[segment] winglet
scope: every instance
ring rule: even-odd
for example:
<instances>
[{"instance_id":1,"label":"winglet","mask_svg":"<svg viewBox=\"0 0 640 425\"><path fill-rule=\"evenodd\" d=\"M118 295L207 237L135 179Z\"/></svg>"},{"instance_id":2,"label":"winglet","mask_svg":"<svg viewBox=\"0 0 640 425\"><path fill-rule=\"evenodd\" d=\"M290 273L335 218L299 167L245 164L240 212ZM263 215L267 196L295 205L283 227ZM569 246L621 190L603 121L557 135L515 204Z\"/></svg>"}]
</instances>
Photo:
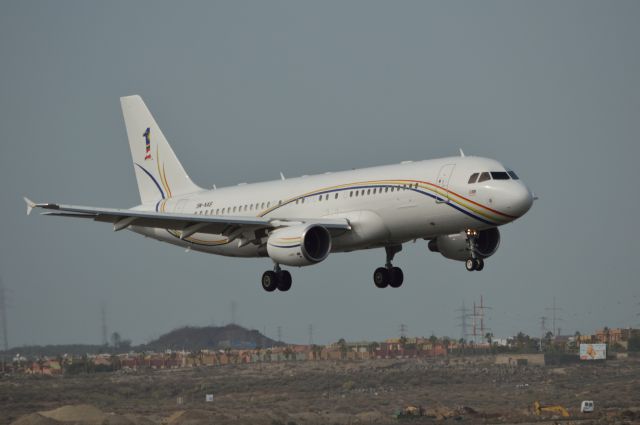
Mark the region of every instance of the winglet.
<instances>
[{"instance_id":1,"label":"winglet","mask_svg":"<svg viewBox=\"0 0 640 425\"><path fill-rule=\"evenodd\" d=\"M35 203L26 197L23 197L23 198L27 205L27 215L31 215L30 214L32 210L36 205Z\"/></svg>"},{"instance_id":2,"label":"winglet","mask_svg":"<svg viewBox=\"0 0 640 425\"><path fill-rule=\"evenodd\" d=\"M461 148L459 149L460 155L461 157L465 157L465 155L462 149Z\"/></svg>"}]
</instances>

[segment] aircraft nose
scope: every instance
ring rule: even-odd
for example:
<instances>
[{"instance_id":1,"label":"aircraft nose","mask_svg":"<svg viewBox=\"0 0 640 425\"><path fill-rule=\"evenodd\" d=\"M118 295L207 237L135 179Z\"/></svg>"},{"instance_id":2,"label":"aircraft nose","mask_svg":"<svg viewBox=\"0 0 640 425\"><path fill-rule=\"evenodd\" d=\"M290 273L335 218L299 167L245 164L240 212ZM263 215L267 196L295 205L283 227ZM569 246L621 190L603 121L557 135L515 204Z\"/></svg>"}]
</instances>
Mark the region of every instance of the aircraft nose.
<instances>
[{"instance_id":1,"label":"aircraft nose","mask_svg":"<svg viewBox=\"0 0 640 425\"><path fill-rule=\"evenodd\" d=\"M531 207L534 201L534 197L532 193L525 184L519 184L510 191L509 198L507 204L507 209L509 212L509 214L514 216L519 217L525 214Z\"/></svg>"}]
</instances>

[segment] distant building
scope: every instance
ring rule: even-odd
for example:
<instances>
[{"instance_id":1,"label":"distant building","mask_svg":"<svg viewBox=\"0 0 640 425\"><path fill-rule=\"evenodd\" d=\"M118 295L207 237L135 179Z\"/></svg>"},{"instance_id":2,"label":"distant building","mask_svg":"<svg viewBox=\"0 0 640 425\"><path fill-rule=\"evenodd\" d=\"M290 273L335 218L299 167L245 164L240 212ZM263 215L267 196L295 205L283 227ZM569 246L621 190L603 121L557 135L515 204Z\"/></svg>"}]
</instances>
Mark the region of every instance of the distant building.
<instances>
[{"instance_id":1,"label":"distant building","mask_svg":"<svg viewBox=\"0 0 640 425\"><path fill-rule=\"evenodd\" d=\"M636 337L640 336L640 329L630 328L609 328L605 327L605 328L597 330L595 337L595 342L607 344L611 346L618 344L627 349L628 344L628 340L632 337Z\"/></svg>"}]
</instances>

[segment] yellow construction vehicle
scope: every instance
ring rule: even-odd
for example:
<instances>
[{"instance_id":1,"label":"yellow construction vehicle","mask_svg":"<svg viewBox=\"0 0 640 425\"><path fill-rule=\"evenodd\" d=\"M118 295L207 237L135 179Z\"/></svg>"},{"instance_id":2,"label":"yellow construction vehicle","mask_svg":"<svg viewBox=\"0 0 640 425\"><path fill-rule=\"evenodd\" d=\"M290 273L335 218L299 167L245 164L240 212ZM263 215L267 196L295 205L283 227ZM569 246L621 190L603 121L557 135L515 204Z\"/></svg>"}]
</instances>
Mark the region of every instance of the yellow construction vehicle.
<instances>
[{"instance_id":1,"label":"yellow construction vehicle","mask_svg":"<svg viewBox=\"0 0 640 425\"><path fill-rule=\"evenodd\" d=\"M565 407L558 405L549 405L545 406L541 405L539 401L534 401L534 411L536 415L540 416L544 412L560 415L563 417L569 417L570 415L569 411Z\"/></svg>"}]
</instances>

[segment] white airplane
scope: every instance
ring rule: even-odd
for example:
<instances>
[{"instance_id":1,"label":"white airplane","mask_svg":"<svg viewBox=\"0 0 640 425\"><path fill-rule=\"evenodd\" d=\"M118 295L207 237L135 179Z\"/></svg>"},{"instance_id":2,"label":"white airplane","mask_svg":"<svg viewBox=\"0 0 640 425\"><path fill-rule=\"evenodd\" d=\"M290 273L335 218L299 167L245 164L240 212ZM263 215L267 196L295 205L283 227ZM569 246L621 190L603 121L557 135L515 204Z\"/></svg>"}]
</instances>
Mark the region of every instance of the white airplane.
<instances>
[{"instance_id":1,"label":"white airplane","mask_svg":"<svg viewBox=\"0 0 640 425\"><path fill-rule=\"evenodd\" d=\"M83 218L112 223L114 232L127 229L145 236L190 249L219 255L239 257L269 257L274 263L273 270L264 271L261 282L265 291L288 291L291 286L291 274L280 266L307 266L322 262L331 253L385 247L386 265L375 270L373 277L376 288L399 287L404 283L402 269L392 266L392 260L406 242L419 239L427 240L429 249L453 260L464 261L468 271L483 270L485 260L497 251L500 240L499 227L520 217L530 209L535 197L514 172L493 159L463 156L419 161L286 179L282 175L280 180L206 190L194 184L185 171L140 96L121 97L121 103L141 200L141 204L131 209L112 209L33 202L26 198L28 215L34 207L45 209L44 215Z\"/></svg>"}]
</instances>

